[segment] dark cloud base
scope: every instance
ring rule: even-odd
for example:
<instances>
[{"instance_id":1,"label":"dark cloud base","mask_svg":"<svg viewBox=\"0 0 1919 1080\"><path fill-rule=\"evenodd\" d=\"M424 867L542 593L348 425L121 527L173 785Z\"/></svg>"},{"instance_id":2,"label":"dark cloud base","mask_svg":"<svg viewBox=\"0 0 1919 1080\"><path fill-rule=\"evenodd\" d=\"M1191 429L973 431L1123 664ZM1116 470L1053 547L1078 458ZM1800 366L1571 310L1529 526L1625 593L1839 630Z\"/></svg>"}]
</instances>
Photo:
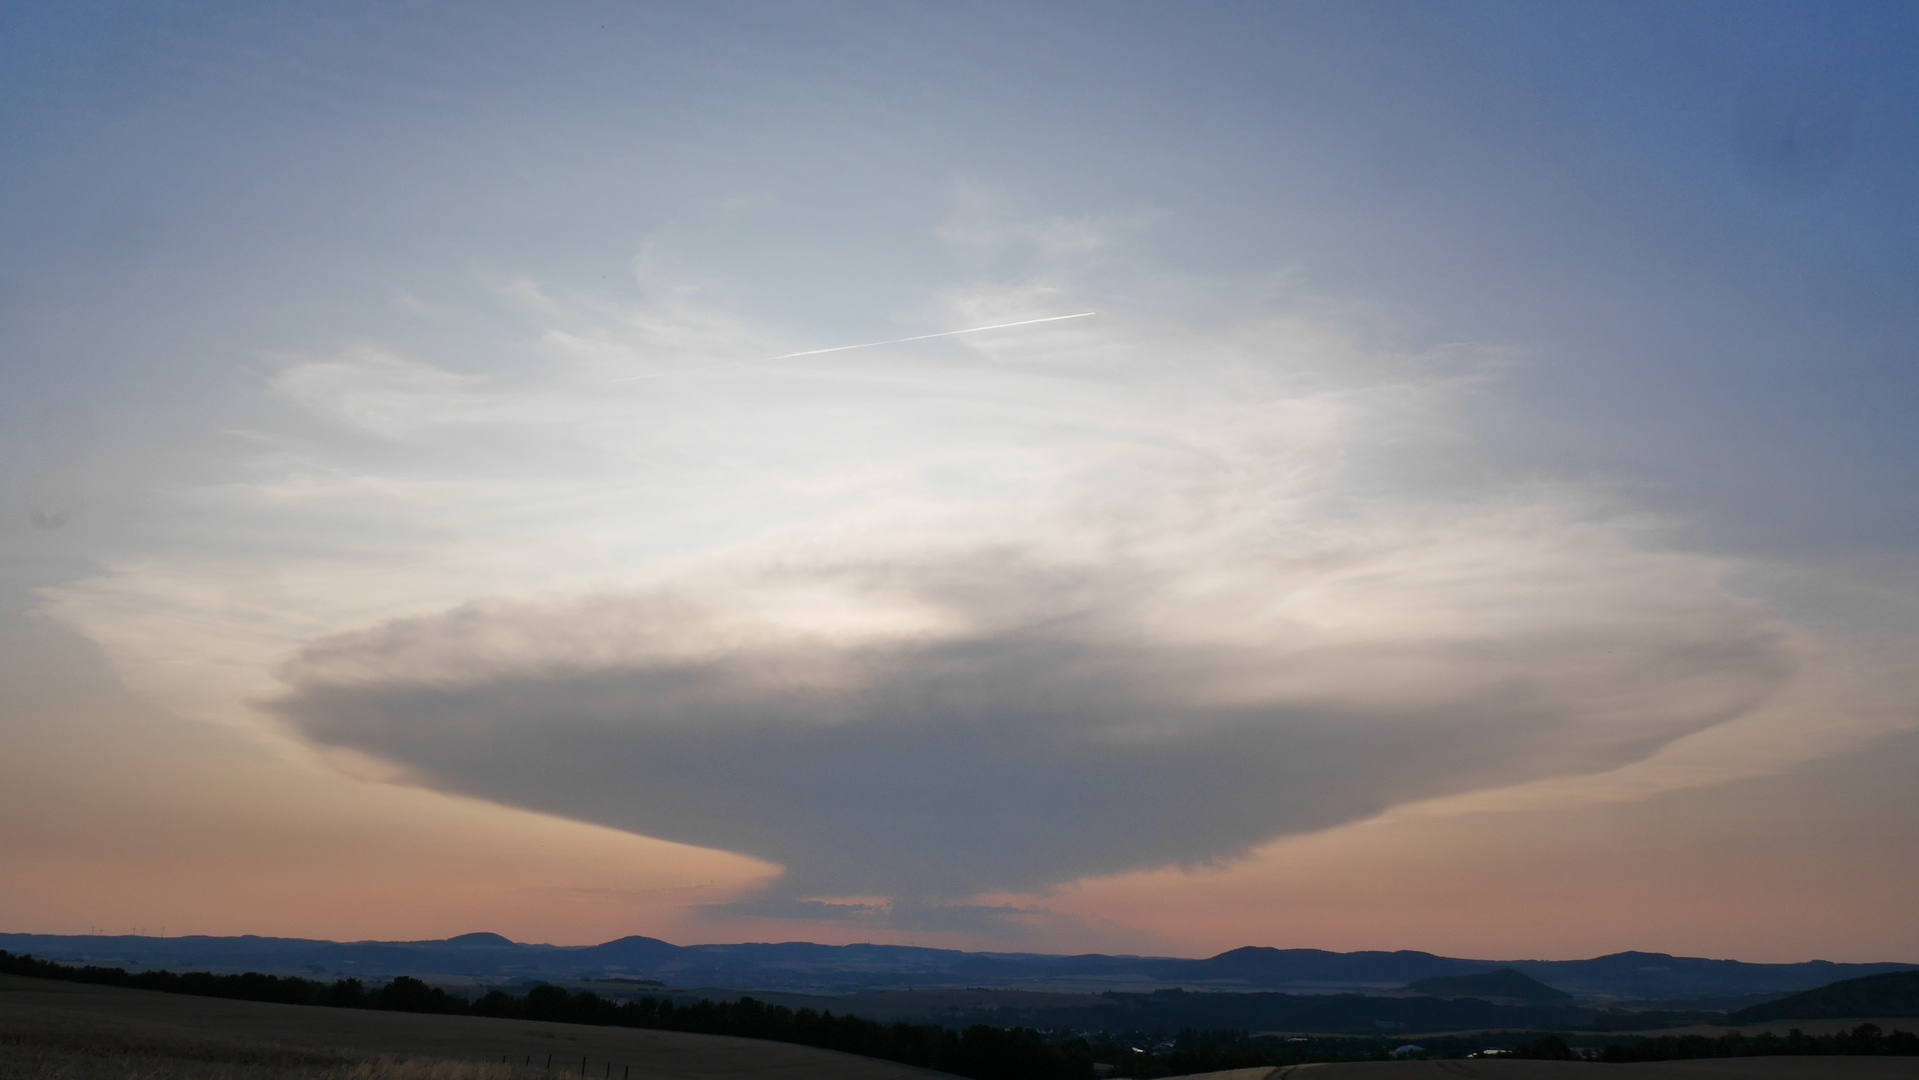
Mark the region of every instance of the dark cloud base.
<instances>
[{"instance_id":1,"label":"dark cloud base","mask_svg":"<svg viewBox=\"0 0 1919 1080\"><path fill-rule=\"evenodd\" d=\"M527 612L503 608L393 624L309 651L324 661L286 671L292 690L273 707L310 740L384 757L432 787L676 841L751 854L787 868L765 903L794 915L805 898L886 897L936 905L993 890L1031 890L1089 875L1229 858L1276 836L1333 827L1406 801L1554 775L1615 767L1747 709L1777 686L1787 664L1778 643L1755 625L1730 623L1702 642L1695 626L1675 629L1677 639L1627 642L1599 637L1493 642L1511 653L1510 677L1435 690L1424 704L1391 709L1322 699L1215 705L1207 693L1223 661L1203 650L1110 645L1058 625L962 639L837 649L815 643L745 646L703 657L505 668L474 654L459 677L342 676L356 656L389 673L393 658L444 638L440 652L458 654L477 625L526 623ZM1600 674L1654 694L1707 684L1728 688L1631 723L1594 716L1591 702L1555 684L1547 655L1613 655ZM1318 658L1366 678L1365 653ZM820 909L814 917L865 917L873 912Z\"/></svg>"}]
</instances>

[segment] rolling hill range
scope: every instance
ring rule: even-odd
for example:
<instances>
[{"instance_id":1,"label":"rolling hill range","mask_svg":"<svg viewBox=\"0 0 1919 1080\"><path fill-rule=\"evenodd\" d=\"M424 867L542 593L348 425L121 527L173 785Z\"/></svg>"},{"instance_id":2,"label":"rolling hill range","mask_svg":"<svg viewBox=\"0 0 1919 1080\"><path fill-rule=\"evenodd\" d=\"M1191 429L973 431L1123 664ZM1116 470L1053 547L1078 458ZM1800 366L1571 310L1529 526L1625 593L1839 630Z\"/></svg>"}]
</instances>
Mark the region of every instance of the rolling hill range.
<instances>
[{"instance_id":1,"label":"rolling hill range","mask_svg":"<svg viewBox=\"0 0 1919 1080\"><path fill-rule=\"evenodd\" d=\"M1676 1002L1789 994L1852 978L1919 969L1919 964L1758 963L1629 952L1575 961L1498 961L1452 958L1416 951L1336 953L1322 950L1245 947L1202 959L1127 956L990 953L871 944L836 946L801 942L681 946L639 935L585 947L519 943L495 934L475 933L442 940L403 942L337 942L296 938L103 936L0 934L0 949L66 962L144 969L161 968L377 978L406 974L452 982L603 979L651 980L677 987L750 989L835 994L909 988L988 987L1070 992L1188 990L1327 994L1397 992L1424 979L1480 977L1505 969L1585 1002ZM1443 992L1434 996L1506 996L1483 991Z\"/></svg>"}]
</instances>

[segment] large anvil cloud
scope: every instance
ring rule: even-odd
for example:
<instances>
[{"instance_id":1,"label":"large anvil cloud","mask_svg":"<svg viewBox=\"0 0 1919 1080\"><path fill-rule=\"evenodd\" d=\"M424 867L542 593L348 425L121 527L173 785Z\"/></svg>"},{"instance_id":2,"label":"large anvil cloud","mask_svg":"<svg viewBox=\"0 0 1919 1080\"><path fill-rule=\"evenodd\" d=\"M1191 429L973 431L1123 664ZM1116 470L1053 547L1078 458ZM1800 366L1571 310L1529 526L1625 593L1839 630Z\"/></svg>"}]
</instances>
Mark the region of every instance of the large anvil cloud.
<instances>
[{"instance_id":1,"label":"large anvil cloud","mask_svg":"<svg viewBox=\"0 0 1919 1080\"><path fill-rule=\"evenodd\" d=\"M1275 836L1333 826L1408 800L1620 765L1754 706L1786 677L1790 651L1761 610L1725 595L1693 560L1634 552L1597 528L1490 520L1437 537L1404 537L1300 557L1175 566L1132 558L1044 563L1007 551L810 566L790 562L638 588L528 600L477 602L439 615L396 621L315 644L281 673L288 689L274 707L310 740L388 758L425 785L673 840L752 854L786 867L770 898L877 896L936 903L1138 868L1228 858Z\"/></svg>"}]
</instances>

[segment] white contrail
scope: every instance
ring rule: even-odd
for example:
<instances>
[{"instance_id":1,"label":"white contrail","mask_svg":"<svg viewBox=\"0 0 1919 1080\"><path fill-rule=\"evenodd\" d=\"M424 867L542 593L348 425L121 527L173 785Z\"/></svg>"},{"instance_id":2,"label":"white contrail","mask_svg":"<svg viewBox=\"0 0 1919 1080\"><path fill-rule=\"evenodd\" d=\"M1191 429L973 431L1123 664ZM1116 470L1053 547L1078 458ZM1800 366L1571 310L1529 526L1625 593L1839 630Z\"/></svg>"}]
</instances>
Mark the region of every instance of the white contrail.
<instances>
[{"instance_id":1,"label":"white contrail","mask_svg":"<svg viewBox=\"0 0 1919 1080\"><path fill-rule=\"evenodd\" d=\"M766 362L924 340L1087 317L1098 313L1088 312L1039 318L880 341L796 352L768 358L767 360L681 369L677 371L621 378L611 381L617 383L654 379L692 371L708 371L747 366L753 363Z\"/></svg>"},{"instance_id":2,"label":"white contrail","mask_svg":"<svg viewBox=\"0 0 1919 1080\"><path fill-rule=\"evenodd\" d=\"M769 358L775 360L837 352L965 334L1092 316L1097 312L1088 312L1048 317L901 338L875 342L802 351Z\"/></svg>"}]
</instances>

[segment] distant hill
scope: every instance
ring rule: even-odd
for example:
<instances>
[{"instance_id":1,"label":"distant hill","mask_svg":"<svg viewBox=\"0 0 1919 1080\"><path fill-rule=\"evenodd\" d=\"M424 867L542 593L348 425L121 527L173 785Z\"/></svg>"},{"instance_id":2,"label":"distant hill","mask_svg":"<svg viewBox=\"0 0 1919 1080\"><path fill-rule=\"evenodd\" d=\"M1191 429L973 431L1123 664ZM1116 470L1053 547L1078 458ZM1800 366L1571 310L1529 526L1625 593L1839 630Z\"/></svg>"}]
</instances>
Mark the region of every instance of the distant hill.
<instances>
[{"instance_id":1,"label":"distant hill","mask_svg":"<svg viewBox=\"0 0 1919 1080\"><path fill-rule=\"evenodd\" d=\"M1495 966L1484 961L1454 959L1418 951L1362 951L1343 953L1312 949L1283 949L1247 945L1204 959L1150 959L1133 966L1166 982L1188 984L1234 984L1247 988L1328 989L1393 989L1413 980L1442 975L1469 974Z\"/></svg>"},{"instance_id":2,"label":"distant hill","mask_svg":"<svg viewBox=\"0 0 1919 1080\"><path fill-rule=\"evenodd\" d=\"M455 936L445 940L445 944L453 946L472 947L515 947L516 943L509 939L496 933L484 932L475 932Z\"/></svg>"},{"instance_id":3,"label":"distant hill","mask_svg":"<svg viewBox=\"0 0 1919 1080\"><path fill-rule=\"evenodd\" d=\"M1477 974L1433 977L1412 982L1405 988L1417 993L1446 998L1477 998L1490 1001L1532 1004L1571 1004L1574 996L1545 984L1509 967Z\"/></svg>"},{"instance_id":4,"label":"distant hill","mask_svg":"<svg viewBox=\"0 0 1919 1080\"><path fill-rule=\"evenodd\" d=\"M1845 980L1731 1013L1728 1018L1729 1023L1740 1024L1788 1019L1814 1019L1880 1017L1919 1017L1919 971L1902 971Z\"/></svg>"},{"instance_id":5,"label":"distant hill","mask_svg":"<svg viewBox=\"0 0 1919 1080\"><path fill-rule=\"evenodd\" d=\"M379 979L403 974L457 983L592 979L655 980L681 988L754 990L833 995L900 989L971 987L1093 993L1109 990L1144 993L1160 989L1307 994L1378 993L1436 978L1485 976L1502 967L1592 1004L1661 1003L1660 1007L1685 1008L1687 1002L1794 993L1852 978L1915 968L1909 964L1759 964L1634 952L1570 961L1462 959L1415 951L1340 952L1248 946L1201 959L1092 954L986 953L878 944L824 945L805 942L680 945L640 935L584 946L519 943L489 932L441 940L336 942L293 938L100 936L0 934L0 949L71 963L143 969L204 970ZM1434 994L1506 998L1544 1006L1564 1003L1561 997L1531 999L1479 990Z\"/></svg>"},{"instance_id":6,"label":"distant hill","mask_svg":"<svg viewBox=\"0 0 1919 1080\"><path fill-rule=\"evenodd\" d=\"M1757 964L1725 959L1674 956L1669 954L1628 951L1585 960L1553 961L1514 961L1504 964L1585 1000L1640 1001L1674 1001L1764 993L1788 993L1821 986L1837 980L1919 967L1908 963L1844 964L1818 960L1787 964Z\"/></svg>"}]
</instances>

